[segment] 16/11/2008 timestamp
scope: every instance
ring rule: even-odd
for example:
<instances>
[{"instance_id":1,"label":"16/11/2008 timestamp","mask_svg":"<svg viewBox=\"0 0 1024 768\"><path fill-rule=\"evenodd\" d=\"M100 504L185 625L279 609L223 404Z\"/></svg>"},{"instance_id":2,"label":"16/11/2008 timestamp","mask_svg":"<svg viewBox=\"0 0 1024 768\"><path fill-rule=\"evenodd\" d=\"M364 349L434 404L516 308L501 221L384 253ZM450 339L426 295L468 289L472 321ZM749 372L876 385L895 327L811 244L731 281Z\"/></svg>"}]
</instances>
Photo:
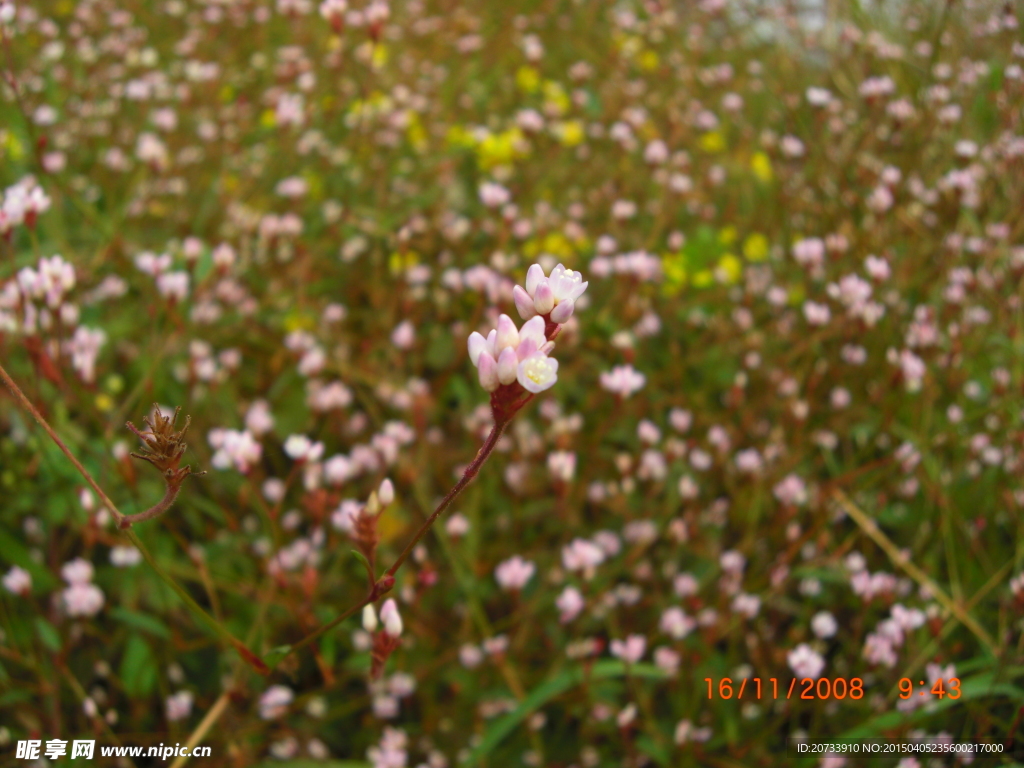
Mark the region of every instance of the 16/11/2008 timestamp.
<instances>
[{"instance_id":1,"label":"16/11/2008 timestamp","mask_svg":"<svg viewBox=\"0 0 1024 768\"><path fill-rule=\"evenodd\" d=\"M863 678L826 677L814 678L791 678L787 686L776 678L746 678L734 680L726 677L716 681L711 678L705 678L708 699L720 698L724 700L749 698L758 699L778 699L782 695L785 699L822 700L832 699L839 700L845 699L860 700L865 695ZM940 679L927 683L919 681L918 697L925 697L958 699L961 695L959 678ZM901 699L908 699L915 695L913 680L901 677L898 684Z\"/></svg>"}]
</instances>

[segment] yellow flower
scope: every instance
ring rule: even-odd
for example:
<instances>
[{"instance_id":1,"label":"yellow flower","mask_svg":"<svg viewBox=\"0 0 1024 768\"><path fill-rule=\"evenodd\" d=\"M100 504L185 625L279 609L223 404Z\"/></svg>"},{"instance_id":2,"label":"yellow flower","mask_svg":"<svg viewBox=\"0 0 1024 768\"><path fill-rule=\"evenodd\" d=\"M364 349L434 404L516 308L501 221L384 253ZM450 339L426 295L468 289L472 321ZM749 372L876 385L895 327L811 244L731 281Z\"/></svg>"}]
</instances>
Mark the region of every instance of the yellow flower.
<instances>
[{"instance_id":1,"label":"yellow flower","mask_svg":"<svg viewBox=\"0 0 1024 768\"><path fill-rule=\"evenodd\" d=\"M746 259L753 262L759 262L763 261L767 258L769 251L769 242L765 235L758 233L751 233L745 240L743 246L743 254Z\"/></svg>"},{"instance_id":2,"label":"yellow flower","mask_svg":"<svg viewBox=\"0 0 1024 768\"><path fill-rule=\"evenodd\" d=\"M427 133L423 126L422 122L416 112L409 110L407 114L406 138L416 151L421 152L425 150L427 146Z\"/></svg>"},{"instance_id":3,"label":"yellow flower","mask_svg":"<svg viewBox=\"0 0 1024 768\"><path fill-rule=\"evenodd\" d=\"M738 233L736 227L730 225L721 229L718 235L718 239L721 244L728 246L735 242L738 236Z\"/></svg>"},{"instance_id":4,"label":"yellow flower","mask_svg":"<svg viewBox=\"0 0 1024 768\"><path fill-rule=\"evenodd\" d=\"M772 165L769 156L763 152L759 151L752 156L750 165L752 173L763 183L768 183L772 181L773 177Z\"/></svg>"},{"instance_id":5,"label":"yellow flower","mask_svg":"<svg viewBox=\"0 0 1024 768\"><path fill-rule=\"evenodd\" d=\"M517 128L512 128L498 134L489 134L477 145L478 163L482 169L489 169L499 165L508 165L524 154L521 149L523 138L522 132Z\"/></svg>"},{"instance_id":6,"label":"yellow flower","mask_svg":"<svg viewBox=\"0 0 1024 768\"><path fill-rule=\"evenodd\" d=\"M292 310L284 319L283 323L285 331L289 333L299 330L306 330L310 331L316 328L316 319L310 314L301 312L298 310Z\"/></svg>"},{"instance_id":7,"label":"yellow flower","mask_svg":"<svg viewBox=\"0 0 1024 768\"><path fill-rule=\"evenodd\" d=\"M396 276L408 270L419 263L419 255L415 251L410 250L402 252L395 251L390 255L388 264L390 273Z\"/></svg>"},{"instance_id":8,"label":"yellow flower","mask_svg":"<svg viewBox=\"0 0 1024 768\"><path fill-rule=\"evenodd\" d=\"M720 153L726 149L726 143L722 134L717 131L712 131L702 135L698 141L699 146L706 152L711 153Z\"/></svg>"},{"instance_id":9,"label":"yellow flower","mask_svg":"<svg viewBox=\"0 0 1024 768\"><path fill-rule=\"evenodd\" d=\"M323 199L324 195L323 193L324 189L323 181L321 177L311 171L308 170L301 175L307 184L307 195L309 199L315 202Z\"/></svg>"},{"instance_id":10,"label":"yellow flower","mask_svg":"<svg viewBox=\"0 0 1024 768\"><path fill-rule=\"evenodd\" d=\"M574 250L567 237L560 232L552 232L545 236L541 244L541 251L564 259L574 255Z\"/></svg>"},{"instance_id":11,"label":"yellow flower","mask_svg":"<svg viewBox=\"0 0 1024 768\"><path fill-rule=\"evenodd\" d=\"M585 134L583 124L578 120L572 120L559 123L554 126L554 131L557 138L562 144L568 147L573 147L582 143L585 138Z\"/></svg>"},{"instance_id":12,"label":"yellow flower","mask_svg":"<svg viewBox=\"0 0 1024 768\"><path fill-rule=\"evenodd\" d=\"M558 83L554 81L545 81L543 85L543 93L546 104L556 115L561 115L567 112L572 104L569 97L562 86Z\"/></svg>"},{"instance_id":13,"label":"yellow flower","mask_svg":"<svg viewBox=\"0 0 1024 768\"><path fill-rule=\"evenodd\" d=\"M742 276L742 263L733 253L726 253L720 259L718 263L718 269L724 278L724 282L731 285L737 283Z\"/></svg>"},{"instance_id":14,"label":"yellow flower","mask_svg":"<svg viewBox=\"0 0 1024 768\"><path fill-rule=\"evenodd\" d=\"M114 400L108 395L104 393L98 393L95 398L95 405L97 409L102 412L108 412L114 408Z\"/></svg>"},{"instance_id":15,"label":"yellow flower","mask_svg":"<svg viewBox=\"0 0 1024 768\"><path fill-rule=\"evenodd\" d=\"M658 66L660 61L657 53L652 50L644 50L637 58L637 63L640 69L649 72L654 71Z\"/></svg>"},{"instance_id":16,"label":"yellow flower","mask_svg":"<svg viewBox=\"0 0 1024 768\"><path fill-rule=\"evenodd\" d=\"M693 285L697 288L705 288L713 284L714 280L714 276L712 271L708 269L698 271L693 277Z\"/></svg>"},{"instance_id":17,"label":"yellow flower","mask_svg":"<svg viewBox=\"0 0 1024 768\"><path fill-rule=\"evenodd\" d=\"M539 73L535 68L528 66L521 66L516 73L516 83L519 89L527 93L534 93L540 88L541 82L541 78Z\"/></svg>"},{"instance_id":18,"label":"yellow flower","mask_svg":"<svg viewBox=\"0 0 1024 768\"><path fill-rule=\"evenodd\" d=\"M672 296L678 294L688 283L688 275L684 253L670 253L662 255L662 269L663 277L662 290L664 294Z\"/></svg>"},{"instance_id":19,"label":"yellow flower","mask_svg":"<svg viewBox=\"0 0 1024 768\"><path fill-rule=\"evenodd\" d=\"M270 109L266 109L261 113L260 122L261 126L265 128L272 128L276 126L276 119L275 112Z\"/></svg>"},{"instance_id":20,"label":"yellow flower","mask_svg":"<svg viewBox=\"0 0 1024 768\"><path fill-rule=\"evenodd\" d=\"M21 159L24 155L24 147L18 138L12 132L3 132L1 138L3 139L2 143L8 154L11 159L16 161Z\"/></svg>"},{"instance_id":21,"label":"yellow flower","mask_svg":"<svg viewBox=\"0 0 1024 768\"><path fill-rule=\"evenodd\" d=\"M446 134L446 140L449 145L455 147L466 148L474 146L475 142L474 138L471 132L463 126L459 125L453 125L448 130Z\"/></svg>"}]
</instances>

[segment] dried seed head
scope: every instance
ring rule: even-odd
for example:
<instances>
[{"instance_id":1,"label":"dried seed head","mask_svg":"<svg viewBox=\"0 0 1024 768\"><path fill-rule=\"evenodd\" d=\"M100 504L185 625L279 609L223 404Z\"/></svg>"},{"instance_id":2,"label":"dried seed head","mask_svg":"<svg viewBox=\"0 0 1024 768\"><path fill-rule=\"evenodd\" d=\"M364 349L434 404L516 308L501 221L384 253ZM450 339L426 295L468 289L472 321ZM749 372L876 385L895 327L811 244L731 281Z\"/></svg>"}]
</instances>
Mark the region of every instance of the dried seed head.
<instances>
[{"instance_id":1,"label":"dried seed head","mask_svg":"<svg viewBox=\"0 0 1024 768\"><path fill-rule=\"evenodd\" d=\"M179 463L188 446L183 440L190 423L190 417L186 416L185 423L178 432L173 429L181 408L177 407L172 416L165 416L158 405L154 404L155 412L151 421L149 417L143 419L148 431L141 431L130 422L125 425L143 442L143 453L130 453L132 457L147 461L163 473L168 483L179 483L190 474L205 474L192 472L188 466L179 469Z\"/></svg>"}]
</instances>

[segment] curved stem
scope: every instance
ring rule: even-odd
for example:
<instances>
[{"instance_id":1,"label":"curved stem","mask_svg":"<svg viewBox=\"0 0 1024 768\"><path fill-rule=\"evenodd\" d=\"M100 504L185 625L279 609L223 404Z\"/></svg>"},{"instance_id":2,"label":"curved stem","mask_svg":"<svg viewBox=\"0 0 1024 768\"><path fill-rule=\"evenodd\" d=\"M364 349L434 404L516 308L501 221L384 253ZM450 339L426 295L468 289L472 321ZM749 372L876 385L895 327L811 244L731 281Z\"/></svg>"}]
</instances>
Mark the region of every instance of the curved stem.
<instances>
[{"instance_id":1,"label":"curved stem","mask_svg":"<svg viewBox=\"0 0 1024 768\"><path fill-rule=\"evenodd\" d=\"M379 580L372 584L370 591L361 601L351 606L334 619L310 633L289 647L286 655L305 647L369 604L374 602L393 587L396 573L407 559L417 544L430 529L436 520L475 477L496 446L509 422L510 417L501 421L497 421L474 459L466 469L462 477L444 497L430 516L422 525L394 563Z\"/></svg>"},{"instance_id":2,"label":"curved stem","mask_svg":"<svg viewBox=\"0 0 1024 768\"><path fill-rule=\"evenodd\" d=\"M432 526L436 520L469 483L474 479L483 464L493 451L509 421L504 421L495 424L476 456L464 472L462 477L441 501L431 515L423 524L392 566L386 572L386 576L394 576L418 543Z\"/></svg>"},{"instance_id":3,"label":"curved stem","mask_svg":"<svg viewBox=\"0 0 1024 768\"><path fill-rule=\"evenodd\" d=\"M84 467L73 454L19 387L0 363L0 378L4 383L22 408L32 415L37 422L71 462L104 503L119 524L124 516L117 508L115 504L100 487Z\"/></svg>"},{"instance_id":4,"label":"curved stem","mask_svg":"<svg viewBox=\"0 0 1024 768\"><path fill-rule=\"evenodd\" d=\"M181 598L185 605L211 630L229 644L260 674L267 674L269 669L263 661L231 634L229 630L204 610L183 587L176 582L158 563L134 532L130 529L123 532L139 551L158 577ZM89 473L68 448L0 363L0 378L10 391L19 405L32 415L39 424L75 467L106 505L119 525L125 517Z\"/></svg>"},{"instance_id":5,"label":"curved stem","mask_svg":"<svg viewBox=\"0 0 1024 768\"><path fill-rule=\"evenodd\" d=\"M134 523L148 520L156 517L167 511L173 503L180 490L181 485L176 483L167 484L165 495L162 500L152 507L142 512L129 515L123 515L118 522L118 527L122 529L130 528Z\"/></svg>"}]
</instances>

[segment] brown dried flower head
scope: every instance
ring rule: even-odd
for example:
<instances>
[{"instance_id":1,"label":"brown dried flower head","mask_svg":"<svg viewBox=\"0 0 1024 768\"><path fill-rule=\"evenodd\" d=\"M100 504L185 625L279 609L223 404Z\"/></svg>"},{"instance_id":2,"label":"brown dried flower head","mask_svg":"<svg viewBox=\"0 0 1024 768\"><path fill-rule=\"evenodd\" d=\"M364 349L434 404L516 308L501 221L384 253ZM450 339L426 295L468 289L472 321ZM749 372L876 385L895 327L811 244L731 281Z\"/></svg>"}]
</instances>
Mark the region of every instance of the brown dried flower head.
<instances>
[{"instance_id":1,"label":"brown dried flower head","mask_svg":"<svg viewBox=\"0 0 1024 768\"><path fill-rule=\"evenodd\" d=\"M161 471L169 483L180 482L190 474L205 474L192 472L188 465L179 469L179 463L188 446L183 440L190 423L190 417L186 416L185 423L179 431L174 431L174 426L181 409L177 407L171 417L164 416L159 406L154 404L155 413L152 420L148 417L143 419L148 431L141 431L130 421L125 424L145 445L142 453L130 453L132 457L147 461Z\"/></svg>"}]
</instances>

